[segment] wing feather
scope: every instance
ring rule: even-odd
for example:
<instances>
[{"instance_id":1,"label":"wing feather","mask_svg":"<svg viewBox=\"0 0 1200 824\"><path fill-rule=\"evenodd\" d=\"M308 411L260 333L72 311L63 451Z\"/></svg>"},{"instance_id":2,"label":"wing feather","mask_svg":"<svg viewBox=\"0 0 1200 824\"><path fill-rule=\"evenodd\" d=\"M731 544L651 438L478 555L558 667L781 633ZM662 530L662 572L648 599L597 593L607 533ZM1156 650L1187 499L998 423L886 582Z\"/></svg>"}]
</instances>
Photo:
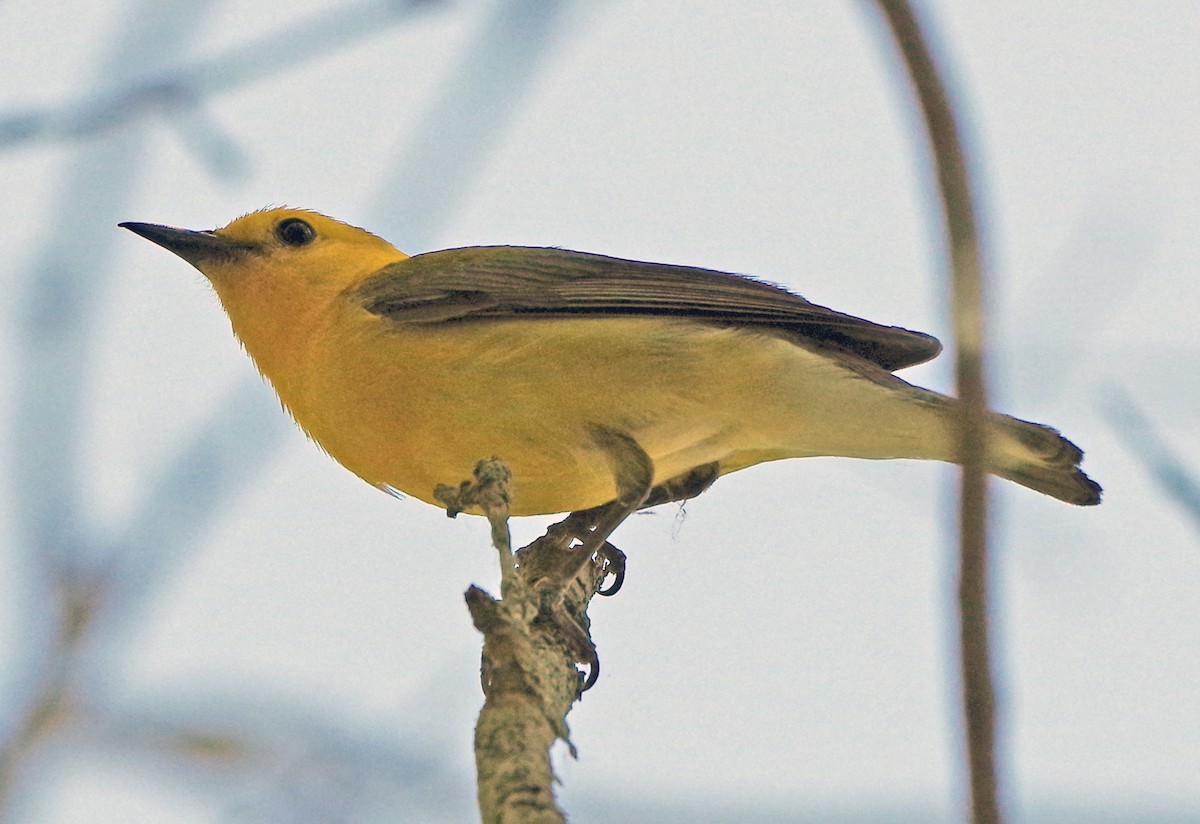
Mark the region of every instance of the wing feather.
<instances>
[{"instance_id":1,"label":"wing feather","mask_svg":"<svg viewBox=\"0 0 1200 824\"><path fill-rule=\"evenodd\" d=\"M367 310L398 323L421 324L521 317L668 316L711 324L754 328L778 334L798 344L850 352L891 371L928 360L939 353L942 345L932 336L894 326L884 326L815 304L774 284L738 275L698 268L635 261L552 248L495 246L452 249L417 255L381 269L354 288L352 296Z\"/></svg>"}]
</instances>

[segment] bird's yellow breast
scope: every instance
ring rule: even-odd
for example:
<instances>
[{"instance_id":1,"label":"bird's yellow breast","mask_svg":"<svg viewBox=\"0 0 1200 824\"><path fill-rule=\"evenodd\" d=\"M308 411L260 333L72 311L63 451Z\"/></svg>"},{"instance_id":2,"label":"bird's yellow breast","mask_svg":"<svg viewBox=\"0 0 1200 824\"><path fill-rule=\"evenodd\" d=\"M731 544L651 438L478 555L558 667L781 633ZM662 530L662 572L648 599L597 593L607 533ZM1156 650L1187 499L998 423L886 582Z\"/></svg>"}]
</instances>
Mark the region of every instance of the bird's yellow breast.
<instances>
[{"instance_id":1,"label":"bird's yellow breast","mask_svg":"<svg viewBox=\"0 0 1200 824\"><path fill-rule=\"evenodd\" d=\"M730 415L713 414L712 390L729 384L702 369L713 353L740 337L727 331L639 318L517 320L434 324L396 324L347 303L335 303L316 318L302 340L287 345L289 356L263 369L300 426L334 458L368 482L432 503L435 486L468 480L478 460L499 456L512 468L513 515L538 514L581 509L605 503L616 495L611 468L588 434L592 425L599 424L630 433L654 460L657 482L729 455L722 434L744 426L737 403L724 402Z\"/></svg>"}]
</instances>

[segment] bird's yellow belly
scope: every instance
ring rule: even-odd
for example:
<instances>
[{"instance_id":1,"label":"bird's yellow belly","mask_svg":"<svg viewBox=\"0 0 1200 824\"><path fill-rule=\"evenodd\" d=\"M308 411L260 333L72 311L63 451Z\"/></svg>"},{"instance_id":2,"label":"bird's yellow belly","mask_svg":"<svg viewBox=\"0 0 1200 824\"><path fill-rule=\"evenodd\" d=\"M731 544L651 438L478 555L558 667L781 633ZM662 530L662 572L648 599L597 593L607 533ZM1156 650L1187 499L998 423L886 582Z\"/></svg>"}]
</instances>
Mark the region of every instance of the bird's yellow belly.
<instances>
[{"instance_id":1,"label":"bird's yellow belly","mask_svg":"<svg viewBox=\"0 0 1200 824\"><path fill-rule=\"evenodd\" d=\"M312 368L286 403L302 427L338 461L365 480L434 504L433 489L470 478L478 460L499 456L512 469L512 510L515 515L551 513L592 507L613 499L616 493L610 465L589 434L596 423L630 434L654 461L656 483L727 455L726 433L731 427L706 395L712 376L701 373L702 358L685 355L660 319L545 320L390 327L382 321L358 341L332 341L308 359Z\"/></svg>"}]
</instances>

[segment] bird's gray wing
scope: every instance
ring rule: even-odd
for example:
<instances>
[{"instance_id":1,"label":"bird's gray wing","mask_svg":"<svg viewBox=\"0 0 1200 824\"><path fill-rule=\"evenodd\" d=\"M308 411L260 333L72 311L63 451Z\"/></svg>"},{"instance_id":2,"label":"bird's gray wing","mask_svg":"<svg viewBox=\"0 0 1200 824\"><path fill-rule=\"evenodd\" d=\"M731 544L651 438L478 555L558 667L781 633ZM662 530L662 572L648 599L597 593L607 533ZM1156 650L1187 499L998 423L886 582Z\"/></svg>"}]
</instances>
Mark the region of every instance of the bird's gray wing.
<instances>
[{"instance_id":1,"label":"bird's gray wing","mask_svg":"<svg viewBox=\"0 0 1200 824\"><path fill-rule=\"evenodd\" d=\"M890 371L923 362L939 354L942 345L933 336L897 327L880 325L817 305L778 286L739 275L698 268L635 261L553 248L499 246L452 249L417 255L379 270L351 290L350 296L370 312L404 324L442 323L501 318L652 316L678 318L702 323L769 330L795 342L854 353Z\"/></svg>"}]
</instances>

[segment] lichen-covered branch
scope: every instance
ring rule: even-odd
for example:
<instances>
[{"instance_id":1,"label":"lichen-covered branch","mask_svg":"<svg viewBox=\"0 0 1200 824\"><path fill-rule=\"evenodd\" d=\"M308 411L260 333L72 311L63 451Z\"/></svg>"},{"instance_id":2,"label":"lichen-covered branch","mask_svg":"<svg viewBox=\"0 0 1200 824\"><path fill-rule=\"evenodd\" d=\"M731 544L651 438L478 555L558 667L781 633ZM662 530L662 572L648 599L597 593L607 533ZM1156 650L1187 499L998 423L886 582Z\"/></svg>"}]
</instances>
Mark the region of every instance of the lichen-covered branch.
<instances>
[{"instance_id":1,"label":"lichen-covered branch","mask_svg":"<svg viewBox=\"0 0 1200 824\"><path fill-rule=\"evenodd\" d=\"M566 716L586 685L576 663L598 666L586 610L607 572L603 554L580 565L577 548L570 545L579 535L574 529L587 521L576 514L547 531L546 535L514 554L511 565L504 565L503 598L499 600L474 585L464 595L474 624L484 637L481 681L486 700L479 716L475 737L479 805L484 824L561 824L566 818L555 802L550 750L559 738L571 747ZM506 496L487 487L507 481L507 473L489 468L483 461L475 475L484 492L470 484L453 491L464 501L505 501ZM498 512L483 506L493 523L493 540L508 531L498 529Z\"/></svg>"}]
</instances>

